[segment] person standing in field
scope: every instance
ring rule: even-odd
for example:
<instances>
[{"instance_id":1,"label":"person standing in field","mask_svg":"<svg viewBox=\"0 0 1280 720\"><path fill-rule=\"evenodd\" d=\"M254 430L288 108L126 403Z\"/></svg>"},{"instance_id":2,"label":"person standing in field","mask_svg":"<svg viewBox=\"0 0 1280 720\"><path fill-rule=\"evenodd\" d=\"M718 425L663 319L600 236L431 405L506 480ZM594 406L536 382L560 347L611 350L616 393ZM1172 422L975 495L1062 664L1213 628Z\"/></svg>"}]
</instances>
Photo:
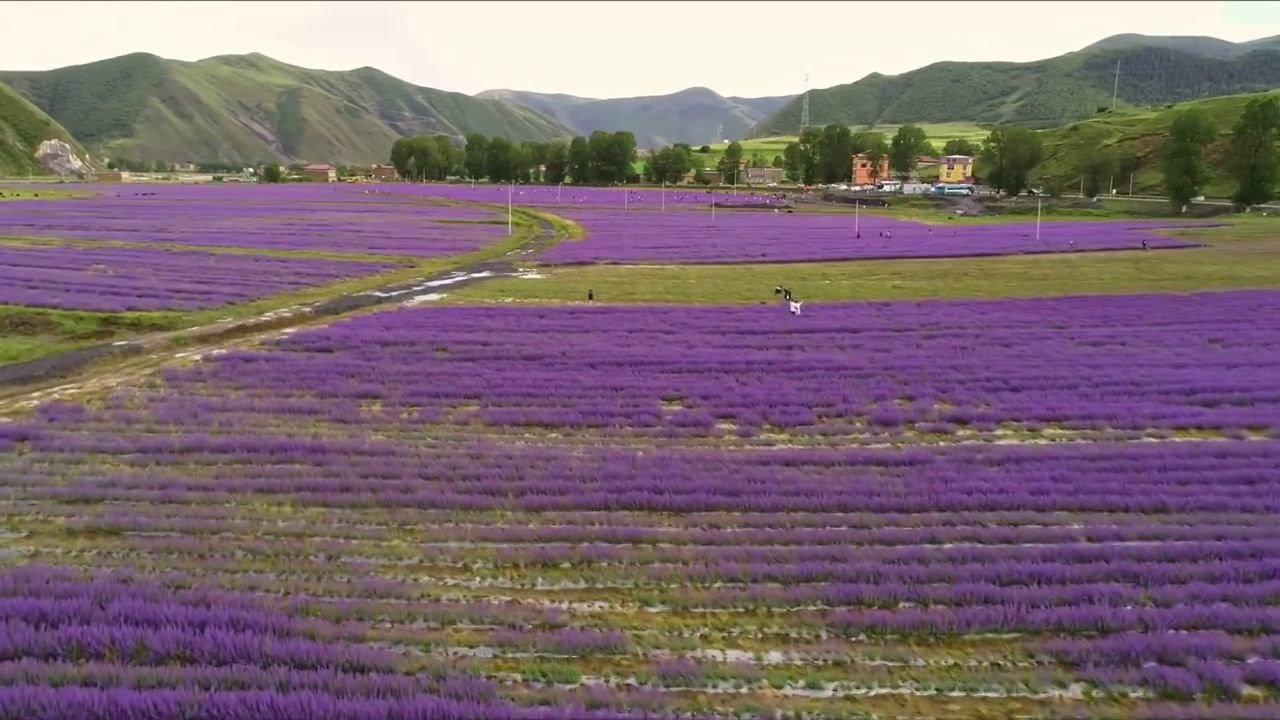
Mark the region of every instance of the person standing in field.
<instances>
[{"instance_id":1,"label":"person standing in field","mask_svg":"<svg viewBox=\"0 0 1280 720\"><path fill-rule=\"evenodd\" d=\"M801 314L801 308L804 301L789 300L790 314L797 315Z\"/></svg>"},{"instance_id":2,"label":"person standing in field","mask_svg":"<svg viewBox=\"0 0 1280 720\"><path fill-rule=\"evenodd\" d=\"M593 289L589 289L587 298L589 302L593 302L594 298L594 296Z\"/></svg>"},{"instance_id":3,"label":"person standing in field","mask_svg":"<svg viewBox=\"0 0 1280 720\"><path fill-rule=\"evenodd\" d=\"M1142 250L1145 252L1149 250L1149 244L1148 240L1144 238L1141 242L1142 246Z\"/></svg>"}]
</instances>

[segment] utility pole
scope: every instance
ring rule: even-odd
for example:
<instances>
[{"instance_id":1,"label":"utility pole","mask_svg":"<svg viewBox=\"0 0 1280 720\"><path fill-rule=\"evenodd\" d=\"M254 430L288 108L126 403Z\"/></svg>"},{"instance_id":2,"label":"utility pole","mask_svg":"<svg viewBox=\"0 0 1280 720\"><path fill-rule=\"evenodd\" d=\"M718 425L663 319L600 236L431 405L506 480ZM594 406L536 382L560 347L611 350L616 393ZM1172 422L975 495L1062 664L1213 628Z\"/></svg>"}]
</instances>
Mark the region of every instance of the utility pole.
<instances>
[{"instance_id":1,"label":"utility pole","mask_svg":"<svg viewBox=\"0 0 1280 720\"><path fill-rule=\"evenodd\" d=\"M804 87L800 123L800 129L799 133L801 136L810 123L810 113L808 89L809 81L809 74L805 74Z\"/></svg>"},{"instance_id":2,"label":"utility pole","mask_svg":"<svg viewBox=\"0 0 1280 720\"><path fill-rule=\"evenodd\" d=\"M1118 85L1120 73L1120 60L1117 60L1113 90L1113 101L1111 109L1114 113L1116 107L1118 95Z\"/></svg>"}]
</instances>

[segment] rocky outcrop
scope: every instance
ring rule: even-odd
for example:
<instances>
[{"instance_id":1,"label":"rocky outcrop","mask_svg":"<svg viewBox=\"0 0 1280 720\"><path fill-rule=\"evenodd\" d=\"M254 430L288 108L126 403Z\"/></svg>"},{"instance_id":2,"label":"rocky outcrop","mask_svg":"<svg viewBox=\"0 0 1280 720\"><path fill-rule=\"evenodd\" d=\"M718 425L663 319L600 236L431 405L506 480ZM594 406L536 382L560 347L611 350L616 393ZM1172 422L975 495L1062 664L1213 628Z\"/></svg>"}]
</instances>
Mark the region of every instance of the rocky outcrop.
<instances>
[{"instance_id":1,"label":"rocky outcrop","mask_svg":"<svg viewBox=\"0 0 1280 720\"><path fill-rule=\"evenodd\" d=\"M80 158L69 144L59 139L52 139L41 142L33 155L44 169L50 173L60 175L80 175L92 170L88 163Z\"/></svg>"}]
</instances>

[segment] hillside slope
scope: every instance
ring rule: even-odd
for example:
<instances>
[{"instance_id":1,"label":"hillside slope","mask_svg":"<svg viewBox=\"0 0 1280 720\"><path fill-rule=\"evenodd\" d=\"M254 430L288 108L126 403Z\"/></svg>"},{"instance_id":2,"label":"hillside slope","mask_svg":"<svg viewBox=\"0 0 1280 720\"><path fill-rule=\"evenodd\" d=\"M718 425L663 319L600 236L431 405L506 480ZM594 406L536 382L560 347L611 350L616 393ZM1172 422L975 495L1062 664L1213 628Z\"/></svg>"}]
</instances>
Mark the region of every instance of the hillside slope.
<instances>
[{"instance_id":1,"label":"hillside slope","mask_svg":"<svg viewBox=\"0 0 1280 720\"><path fill-rule=\"evenodd\" d=\"M751 98L726 98L707 88L690 88L669 95L612 99L598 99L510 90L493 90L480 93L477 97L532 109L553 119L580 134L587 135L596 130L628 130L636 136L638 146L654 148L677 142L684 142L695 146L713 143L721 139L735 139L747 136L751 127L789 101L791 97Z\"/></svg>"},{"instance_id":2,"label":"hillside slope","mask_svg":"<svg viewBox=\"0 0 1280 720\"><path fill-rule=\"evenodd\" d=\"M1009 123L1038 128L1052 127L1093 115L1099 107L1111 106L1117 62L1120 66L1119 107L1160 105L1217 96L1260 91L1280 86L1280 41L1266 39L1243 44L1247 51L1226 57L1216 56L1229 52L1220 45L1202 42L1214 38L1146 38L1142 36L1119 36L1094 44L1102 47L1029 63L987 62L941 62L897 76L872 74L857 82L809 92L812 124L842 123L854 126L882 124L966 122ZM760 123L754 132L761 136L793 132L799 123L802 102L796 98ZM1160 45L1162 39L1167 41L1195 52Z\"/></svg>"},{"instance_id":3,"label":"hillside slope","mask_svg":"<svg viewBox=\"0 0 1280 720\"><path fill-rule=\"evenodd\" d=\"M84 157L84 150L61 125L4 83L0 83L0 175L19 176L30 174L43 174L45 170L33 155L42 141L54 139L61 140L71 146L75 152Z\"/></svg>"},{"instance_id":4,"label":"hillside slope","mask_svg":"<svg viewBox=\"0 0 1280 720\"><path fill-rule=\"evenodd\" d=\"M1280 89L1266 93L1218 97L1174 105L1157 110L1120 112L1094 118L1067 126L1042 132L1045 154L1039 173L1040 178L1057 181L1073 193L1079 181L1079 173L1071 166L1076 149L1086 145L1106 148L1114 157L1134 156L1138 161L1138 169L1133 178L1133 194L1164 194L1161 174L1158 169L1160 149L1176 114L1190 107L1200 108L1213 117L1218 127L1219 139L1207 148L1206 155L1212 178L1205 192L1208 197L1228 197L1233 189L1225 173L1223 153L1229 140L1231 128L1241 115L1247 102L1258 97L1280 97ZM1129 193L1129 176L1115 178L1115 187L1121 195Z\"/></svg>"},{"instance_id":5,"label":"hillside slope","mask_svg":"<svg viewBox=\"0 0 1280 720\"><path fill-rule=\"evenodd\" d=\"M442 133L459 138L474 131L521 140L542 140L570 136L566 128L535 112L461 94L418 87L371 68L337 72L307 69L289 65L259 54L220 56L194 62L172 61L142 52L83 65L40 72L0 72L0 77L60 123L94 153L153 161L298 161L352 164L385 161L393 140L403 136Z\"/></svg>"}]
</instances>

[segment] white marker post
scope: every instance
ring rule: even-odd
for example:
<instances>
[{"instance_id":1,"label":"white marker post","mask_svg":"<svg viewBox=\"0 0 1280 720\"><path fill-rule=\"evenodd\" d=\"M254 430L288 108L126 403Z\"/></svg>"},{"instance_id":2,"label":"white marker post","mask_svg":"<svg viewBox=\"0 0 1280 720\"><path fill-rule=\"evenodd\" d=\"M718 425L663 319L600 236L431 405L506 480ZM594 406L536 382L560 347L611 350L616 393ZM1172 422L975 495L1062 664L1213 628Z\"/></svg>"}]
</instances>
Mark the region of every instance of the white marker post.
<instances>
[{"instance_id":1,"label":"white marker post","mask_svg":"<svg viewBox=\"0 0 1280 720\"><path fill-rule=\"evenodd\" d=\"M1036 240L1039 241L1041 236L1041 214L1042 198L1037 195L1037 207L1036 230Z\"/></svg>"},{"instance_id":2,"label":"white marker post","mask_svg":"<svg viewBox=\"0 0 1280 720\"><path fill-rule=\"evenodd\" d=\"M508 203L508 234L510 237L513 233L513 212L512 214L513 200L514 182L513 180L509 186Z\"/></svg>"},{"instance_id":3,"label":"white marker post","mask_svg":"<svg viewBox=\"0 0 1280 720\"><path fill-rule=\"evenodd\" d=\"M563 182L562 182L558 184L557 197L557 202L561 202L561 196L562 192Z\"/></svg>"},{"instance_id":4,"label":"white marker post","mask_svg":"<svg viewBox=\"0 0 1280 720\"><path fill-rule=\"evenodd\" d=\"M624 185L624 211L629 209L629 189Z\"/></svg>"},{"instance_id":5,"label":"white marker post","mask_svg":"<svg viewBox=\"0 0 1280 720\"><path fill-rule=\"evenodd\" d=\"M860 201L855 200L855 233L859 233L860 223Z\"/></svg>"},{"instance_id":6,"label":"white marker post","mask_svg":"<svg viewBox=\"0 0 1280 720\"><path fill-rule=\"evenodd\" d=\"M716 204L714 192L714 188L711 192L711 216L713 223L715 218L715 210Z\"/></svg>"},{"instance_id":7,"label":"white marker post","mask_svg":"<svg viewBox=\"0 0 1280 720\"><path fill-rule=\"evenodd\" d=\"M665 212L665 179L662 183L661 198L661 209Z\"/></svg>"}]
</instances>

